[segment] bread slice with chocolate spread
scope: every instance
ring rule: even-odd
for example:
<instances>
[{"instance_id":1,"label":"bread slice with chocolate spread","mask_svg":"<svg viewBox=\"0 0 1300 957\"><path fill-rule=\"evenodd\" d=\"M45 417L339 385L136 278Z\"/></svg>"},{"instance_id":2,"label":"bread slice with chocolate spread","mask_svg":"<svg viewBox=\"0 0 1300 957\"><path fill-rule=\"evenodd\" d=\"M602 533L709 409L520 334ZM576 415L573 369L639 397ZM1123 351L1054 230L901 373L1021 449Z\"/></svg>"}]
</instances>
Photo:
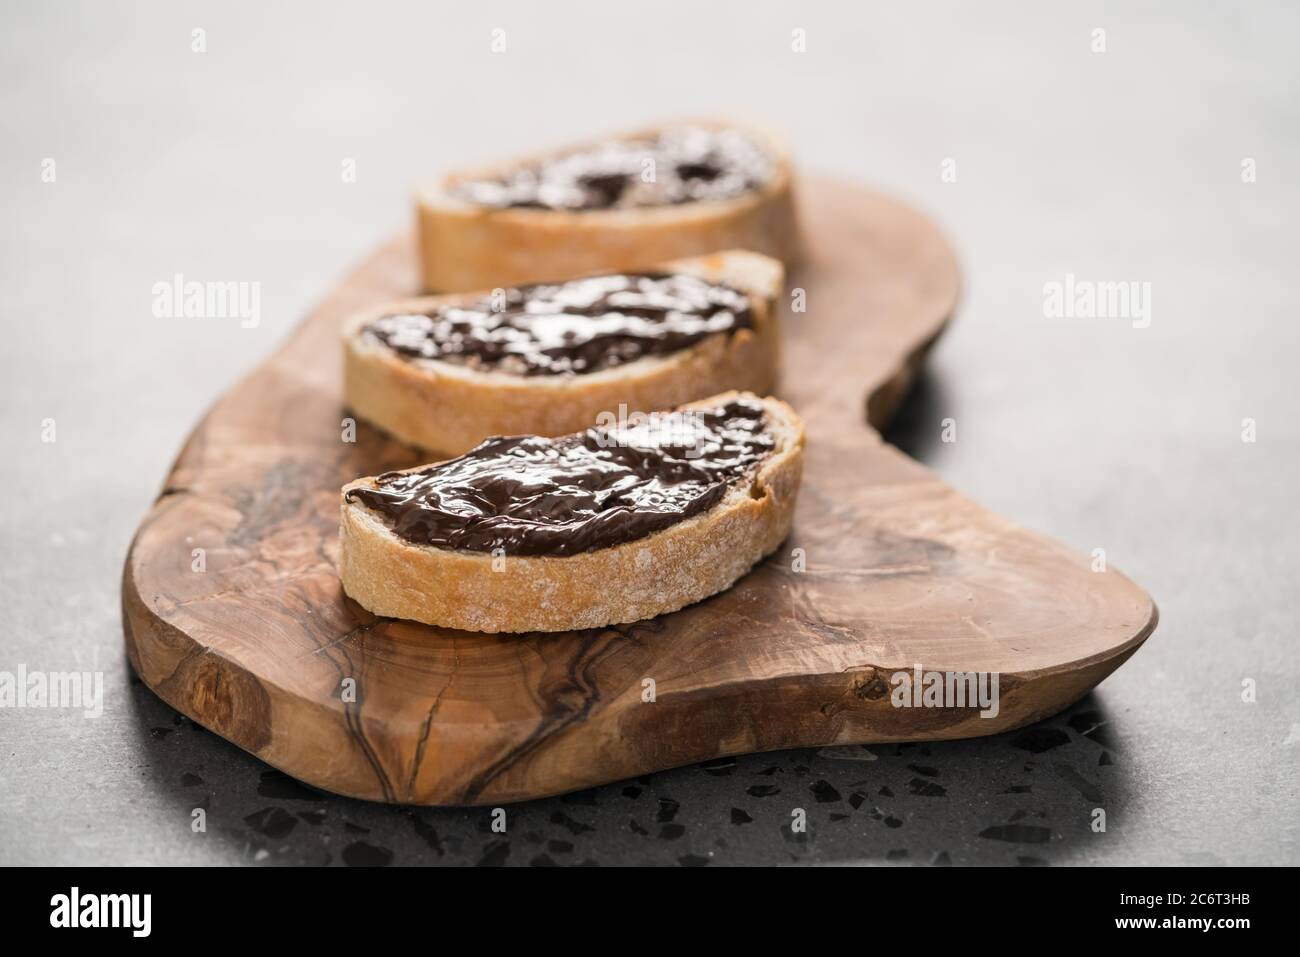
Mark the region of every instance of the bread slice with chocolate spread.
<instances>
[{"instance_id":1,"label":"bread slice with chocolate spread","mask_svg":"<svg viewBox=\"0 0 1300 957\"><path fill-rule=\"evenodd\" d=\"M725 121L699 120L619 134L488 167L453 173L417 192L417 222L424 289L435 292L456 292L598 272L637 269L656 262L734 248L764 253L792 266L801 254L791 162L777 139L756 129Z\"/></svg>"},{"instance_id":2,"label":"bread slice with chocolate spread","mask_svg":"<svg viewBox=\"0 0 1300 957\"><path fill-rule=\"evenodd\" d=\"M731 389L767 394L775 387L779 349L778 311L785 273L779 261L751 252L730 251L658 264L643 272L585 277L564 282L390 302L370 309L347 322L343 334L345 400L355 413L405 442L448 455L460 454L490 435L560 435L590 427L604 413L666 409Z\"/></svg>"},{"instance_id":3,"label":"bread slice with chocolate spread","mask_svg":"<svg viewBox=\"0 0 1300 957\"><path fill-rule=\"evenodd\" d=\"M675 611L726 589L779 546L790 531L802 473L804 433L800 418L780 400L733 392L701 400L660 419L634 421L558 438L525 437L493 438L461 458L353 482L342 489L340 578L347 594L374 614L477 632L557 631L628 623Z\"/></svg>"}]
</instances>

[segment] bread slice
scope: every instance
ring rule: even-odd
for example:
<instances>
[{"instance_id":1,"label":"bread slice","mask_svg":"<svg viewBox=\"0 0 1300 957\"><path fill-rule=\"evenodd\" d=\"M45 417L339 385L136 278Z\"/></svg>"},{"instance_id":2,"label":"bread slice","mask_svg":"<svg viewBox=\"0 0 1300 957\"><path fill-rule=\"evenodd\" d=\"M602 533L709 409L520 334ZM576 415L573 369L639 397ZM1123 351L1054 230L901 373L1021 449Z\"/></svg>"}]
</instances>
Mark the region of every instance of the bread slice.
<instances>
[{"instance_id":1,"label":"bread slice","mask_svg":"<svg viewBox=\"0 0 1300 957\"><path fill-rule=\"evenodd\" d=\"M628 270L667 260L728 249L747 249L772 256L791 266L797 261L800 246L793 189L793 171L788 155L774 137L750 127L712 120L670 124L659 128L629 132L480 169L460 171L417 191L417 221L424 289L431 291L454 292L519 284L587 273ZM569 210L479 206L457 195L456 190L466 182L491 178L528 165L615 140L633 139L683 128L738 131L763 148L772 160L773 173L760 188L729 198L650 207Z\"/></svg>"},{"instance_id":2,"label":"bread slice","mask_svg":"<svg viewBox=\"0 0 1300 957\"><path fill-rule=\"evenodd\" d=\"M380 316L423 311L470 298L466 295L416 298L383 304L353 318L344 328L344 386L347 405L357 414L404 441L437 452L458 456L490 435L563 435L592 426L603 411L617 414L620 404L632 411L666 410L702 397L734 389L766 394L775 387L779 350L778 309L785 273L779 261L749 252L733 251L658 264L653 270L687 274L730 286L750 296L753 328L715 334L681 351L644 358L587 374L523 376L433 359L408 359L361 330Z\"/></svg>"},{"instance_id":3,"label":"bread slice","mask_svg":"<svg viewBox=\"0 0 1300 957\"><path fill-rule=\"evenodd\" d=\"M650 535L622 544L562 557L495 557L488 553L415 545L397 536L382 516L345 496L351 488L375 485L374 476L345 485L342 498L340 577L346 593L375 615L408 619L443 627L482 632L558 631L632 622L671 612L728 588L761 559L775 550L790 532L803 466L804 429L801 420L784 402L763 398L767 430L776 440L775 449L748 474L733 482L716 506ZM685 408L714 408L744 394L730 393L694 403Z\"/></svg>"}]
</instances>

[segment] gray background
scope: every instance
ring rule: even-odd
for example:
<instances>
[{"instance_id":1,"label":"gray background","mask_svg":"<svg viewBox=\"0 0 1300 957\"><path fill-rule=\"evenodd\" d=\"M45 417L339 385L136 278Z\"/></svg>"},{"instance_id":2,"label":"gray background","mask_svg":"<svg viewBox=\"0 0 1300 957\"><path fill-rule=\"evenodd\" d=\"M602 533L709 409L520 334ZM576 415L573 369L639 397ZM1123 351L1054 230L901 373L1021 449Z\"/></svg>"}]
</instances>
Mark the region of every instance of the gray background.
<instances>
[{"instance_id":1,"label":"gray background","mask_svg":"<svg viewBox=\"0 0 1300 957\"><path fill-rule=\"evenodd\" d=\"M1300 115L1297 7L1278 4L728 4L435 5L6 2L0 15L0 282L3 457L0 670L97 668L106 672L106 713L96 722L62 711L0 711L0 862L189 863L273 862L702 863L902 861L920 863L1296 863L1300 742L1295 646L1298 482L1296 272ZM514 808L506 837L489 833L487 811L397 809L315 795L176 715L130 677L121 652L118 580L127 544L189 428L218 394L265 356L350 264L408 220L411 184L437 170L661 117L734 111L785 127L804 166L874 183L929 211L959 249L966 282L961 312L890 437L980 503L1085 551L1098 547L1158 599L1163 622L1140 654L1075 709L1030 731L976 742L754 755ZM174 275L262 283L262 324L153 318L150 287ZM1043 318L1043 284L1064 277L1152 283L1152 324ZM808 808L808 834L789 833L790 808ZM939 420L956 417L959 442L939 443ZM190 811L207 807L208 833L191 834ZM507 52L489 53L491 28L506 29ZM190 52L192 28L207 30L207 53ZM1093 807L1107 809L1107 832L1088 829ZM794 27L807 29L807 53L790 52ZM40 442L42 419L57 420L57 443ZM356 158L358 182L342 183L343 158ZM1106 53L1090 52L1093 28L1106 29ZM1245 417L1258 421L1258 442L1241 441ZM955 158L957 182L941 182L940 163ZM1258 182L1241 182L1245 157L1257 161ZM57 161L57 182L40 180L45 157ZM1257 682L1257 702L1241 701L1242 679Z\"/></svg>"}]
</instances>

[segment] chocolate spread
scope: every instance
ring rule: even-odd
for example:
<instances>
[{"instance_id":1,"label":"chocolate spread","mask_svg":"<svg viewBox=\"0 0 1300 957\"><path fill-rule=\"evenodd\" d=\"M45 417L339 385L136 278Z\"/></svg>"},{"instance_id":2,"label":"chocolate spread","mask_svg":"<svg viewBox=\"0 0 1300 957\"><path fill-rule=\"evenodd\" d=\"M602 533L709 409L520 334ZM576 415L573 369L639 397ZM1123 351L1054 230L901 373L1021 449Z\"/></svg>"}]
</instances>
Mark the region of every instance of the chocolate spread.
<instances>
[{"instance_id":1,"label":"chocolate spread","mask_svg":"<svg viewBox=\"0 0 1300 957\"><path fill-rule=\"evenodd\" d=\"M688 275L622 274L501 289L479 299L441 307L428 314L402 314L384 317L369 324L363 331L405 357L441 360L525 376L590 373L652 355L661 355L684 349L709 336L753 327L749 297L733 288Z\"/></svg>"},{"instance_id":2,"label":"chocolate spread","mask_svg":"<svg viewBox=\"0 0 1300 957\"><path fill-rule=\"evenodd\" d=\"M635 541L709 509L719 503L731 485L754 470L776 448L760 402L737 398L715 409L668 413L557 438L531 436L490 438L460 457L413 472L381 474L373 487L351 488L345 496L382 516L398 537L414 544L517 556L567 556Z\"/></svg>"},{"instance_id":3,"label":"chocolate spread","mask_svg":"<svg viewBox=\"0 0 1300 957\"><path fill-rule=\"evenodd\" d=\"M774 173L773 158L751 138L738 130L683 127L664 130L657 134L609 141L590 148L571 151L511 170L496 177L462 181L451 189L453 195L475 205L497 208L528 208L581 211L651 207L730 199L763 187Z\"/></svg>"}]
</instances>

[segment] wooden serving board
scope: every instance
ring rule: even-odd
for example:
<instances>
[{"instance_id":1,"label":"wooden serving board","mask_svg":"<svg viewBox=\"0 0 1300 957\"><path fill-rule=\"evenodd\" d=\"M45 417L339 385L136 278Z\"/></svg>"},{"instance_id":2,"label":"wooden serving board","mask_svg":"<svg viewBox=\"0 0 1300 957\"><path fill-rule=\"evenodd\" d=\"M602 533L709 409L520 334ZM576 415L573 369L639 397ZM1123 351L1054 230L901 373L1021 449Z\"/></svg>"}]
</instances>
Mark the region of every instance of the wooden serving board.
<instances>
[{"instance_id":1,"label":"wooden serving board","mask_svg":"<svg viewBox=\"0 0 1300 957\"><path fill-rule=\"evenodd\" d=\"M355 308L414 292L417 269L409 236L381 248L314 311L281 350L219 401L194 431L132 544L123 575L124 624L130 661L145 683L175 708L269 763L318 788L367 799L420 804L493 804L549 795L724 755L789 747L970 737L1003 731L1044 718L1070 705L1126 660L1154 629L1158 615L1151 598L1115 570L1094 574L1086 560L971 503L883 441L864 421L882 425L896 408L923 356L954 310L960 282L954 256L937 230L918 213L858 187L812 179L800 197L812 254L791 284L806 289L807 312L786 317L782 394L807 420L808 457L794 533L785 546L727 592L671 615L629 626L569 633L486 636L376 618L343 595L336 575L339 487L355 477L420 463L422 455L359 423L355 444L342 441L338 327ZM1000 714L989 720L971 709L893 707L890 674L919 664L928 670L999 673ZM654 681L654 702L642 700L647 678ZM192 570L201 547L207 570Z\"/></svg>"}]
</instances>

